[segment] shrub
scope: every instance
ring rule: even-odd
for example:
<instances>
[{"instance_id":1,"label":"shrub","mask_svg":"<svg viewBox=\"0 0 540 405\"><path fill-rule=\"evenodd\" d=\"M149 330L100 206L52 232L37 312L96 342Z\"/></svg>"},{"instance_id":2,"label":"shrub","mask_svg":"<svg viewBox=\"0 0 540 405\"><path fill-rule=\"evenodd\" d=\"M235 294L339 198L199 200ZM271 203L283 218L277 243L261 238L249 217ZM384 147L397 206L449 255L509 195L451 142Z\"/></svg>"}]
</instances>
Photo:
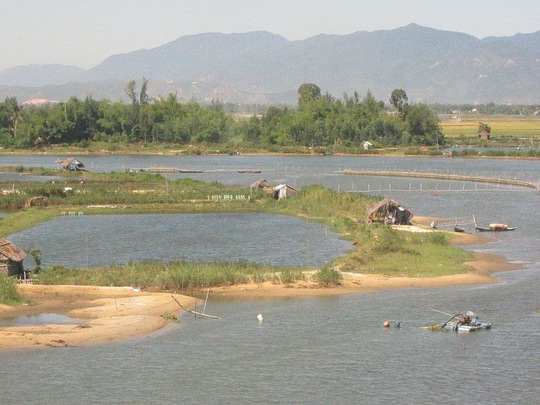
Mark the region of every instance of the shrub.
<instances>
[{"instance_id":1,"label":"shrub","mask_svg":"<svg viewBox=\"0 0 540 405\"><path fill-rule=\"evenodd\" d=\"M335 286L340 285L343 278L342 274L337 270L333 268L329 267L324 267L318 271L315 275L315 279L322 285L326 287Z\"/></svg>"},{"instance_id":2,"label":"shrub","mask_svg":"<svg viewBox=\"0 0 540 405\"><path fill-rule=\"evenodd\" d=\"M23 301L22 297L18 293L16 285L16 279L12 277L9 277L3 273L0 273L0 304L12 304L17 303Z\"/></svg>"}]
</instances>

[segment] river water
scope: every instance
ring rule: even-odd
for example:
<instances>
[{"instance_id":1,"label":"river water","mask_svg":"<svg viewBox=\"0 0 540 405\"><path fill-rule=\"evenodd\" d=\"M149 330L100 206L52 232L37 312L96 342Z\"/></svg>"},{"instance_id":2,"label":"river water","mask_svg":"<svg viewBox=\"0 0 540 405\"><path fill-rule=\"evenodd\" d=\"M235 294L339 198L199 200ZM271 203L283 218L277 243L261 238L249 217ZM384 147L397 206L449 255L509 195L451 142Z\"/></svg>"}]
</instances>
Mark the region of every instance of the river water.
<instances>
[{"instance_id":1,"label":"river water","mask_svg":"<svg viewBox=\"0 0 540 405\"><path fill-rule=\"evenodd\" d=\"M464 248L504 255L524 269L496 274L500 283L480 286L386 291L336 297L246 301L221 301L211 298L206 311L222 316L222 320L200 320L185 315L180 323L156 335L113 344L58 349L0 352L2 404L80 403L109 404L220 404L354 404L361 403L454 404L466 402L486 404L527 404L540 403L540 271L539 194L536 190L439 180L345 176L338 172L346 168L426 171L512 178L540 183L540 161L421 158L343 157L164 157L89 156L81 159L90 170L109 172L132 167L168 166L206 170L202 173L168 175L170 179L183 176L246 186L255 179L266 178L271 184L286 182L299 188L316 182L342 191L370 190L373 194L394 198L419 215L446 217L477 217L479 225L502 221L518 228L514 232L490 234L494 242ZM108 246L122 245L113 255L125 253L125 259L152 259L136 255L137 234L141 233L147 244L152 237L145 228L157 228L162 236L208 226L215 235L206 240L203 233L194 241L179 235L153 258L161 260L187 257L198 249L209 254L216 249L224 249L219 253L233 258L257 258L281 256L281 265L298 253L306 262L316 251L328 249L314 263L339 255L349 247L319 224L301 225L295 220L278 216L266 216L229 214L224 216L136 216L108 218L122 234ZM96 257L112 256L93 252L101 247L94 239L108 221L84 215L60 218L9 238L26 249L31 240L34 248L56 249L47 263L66 259L84 266ZM429 332L421 327L447 318L428 307L452 313L471 309L493 325L493 330L467 334ZM58 156L42 155L38 156L1 156L0 164L53 167ZM300 230L303 239L314 233L314 240L296 245L289 239L271 236L283 228ZM252 242L260 233L257 222L274 223L265 242ZM78 247L62 234L83 228ZM383 320L401 321L401 328L382 328ZM260 174L239 174L237 169L261 169ZM230 238L246 233L252 236L227 244ZM290 244L294 253L279 254ZM266 318L262 324L255 318L260 312ZM230 228L236 222L244 224L245 228ZM249 250L262 244L268 249ZM185 244L190 248L184 251L176 249Z\"/></svg>"}]
</instances>

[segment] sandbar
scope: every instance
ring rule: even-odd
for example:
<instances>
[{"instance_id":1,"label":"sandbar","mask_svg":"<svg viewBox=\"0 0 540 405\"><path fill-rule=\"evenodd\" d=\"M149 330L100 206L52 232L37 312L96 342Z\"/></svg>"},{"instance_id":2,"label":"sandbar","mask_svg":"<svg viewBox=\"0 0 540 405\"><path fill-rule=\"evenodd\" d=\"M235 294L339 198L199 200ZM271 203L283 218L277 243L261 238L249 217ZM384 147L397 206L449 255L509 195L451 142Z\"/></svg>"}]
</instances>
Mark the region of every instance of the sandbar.
<instances>
[{"instance_id":1,"label":"sandbar","mask_svg":"<svg viewBox=\"0 0 540 405\"><path fill-rule=\"evenodd\" d=\"M170 319L169 315L177 315L183 311L173 299L172 294L185 308L193 308L199 300L195 298L171 293L151 293L128 288L117 287L26 285L19 285L20 292L33 303L10 307L0 305L0 318L13 318L29 315L52 313L51 314L65 315L75 320L84 320L79 323L71 324L56 324L32 326L8 326L0 327L0 350L21 348L44 347L63 347L100 344L150 335L172 325L175 321Z\"/></svg>"}]
</instances>

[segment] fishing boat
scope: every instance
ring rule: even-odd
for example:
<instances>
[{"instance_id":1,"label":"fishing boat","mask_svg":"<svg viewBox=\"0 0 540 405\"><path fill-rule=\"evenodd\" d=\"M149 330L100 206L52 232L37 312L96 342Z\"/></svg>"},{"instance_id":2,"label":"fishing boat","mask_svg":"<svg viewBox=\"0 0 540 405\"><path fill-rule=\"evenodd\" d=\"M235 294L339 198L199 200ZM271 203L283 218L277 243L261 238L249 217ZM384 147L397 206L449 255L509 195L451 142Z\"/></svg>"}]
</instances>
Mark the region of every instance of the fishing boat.
<instances>
[{"instance_id":1,"label":"fishing boat","mask_svg":"<svg viewBox=\"0 0 540 405\"><path fill-rule=\"evenodd\" d=\"M464 314L457 314L452 316L449 320L444 323L430 326L429 329L434 330L448 330L458 332L472 332L485 329L491 329L491 323L485 322L480 321L478 316L472 311L468 311ZM441 311L437 311L445 314L447 314Z\"/></svg>"},{"instance_id":2,"label":"fishing boat","mask_svg":"<svg viewBox=\"0 0 540 405\"><path fill-rule=\"evenodd\" d=\"M486 232L490 231L494 232L503 231L512 231L516 229L516 227L509 227L508 225L499 223L493 223L488 226L490 227L483 227L475 226L476 230L482 232Z\"/></svg>"},{"instance_id":3,"label":"fishing boat","mask_svg":"<svg viewBox=\"0 0 540 405\"><path fill-rule=\"evenodd\" d=\"M476 331L482 329L491 329L491 323L478 321L474 324L467 324L469 325L462 324L458 321L451 321L446 323L442 329L455 331L460 332L471 332Z\"/></svg>"}]
</instances>

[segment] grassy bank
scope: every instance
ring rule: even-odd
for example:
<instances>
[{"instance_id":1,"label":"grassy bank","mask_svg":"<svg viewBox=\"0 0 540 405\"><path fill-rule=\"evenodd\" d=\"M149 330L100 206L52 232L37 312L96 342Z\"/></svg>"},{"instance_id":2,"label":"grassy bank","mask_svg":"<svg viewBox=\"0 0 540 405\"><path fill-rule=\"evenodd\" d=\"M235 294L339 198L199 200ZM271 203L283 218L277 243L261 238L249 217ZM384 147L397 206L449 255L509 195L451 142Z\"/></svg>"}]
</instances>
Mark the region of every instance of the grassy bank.
<instances>
[{"instance_id":1,"label":"grassy bank","mask_svg":"<svg viewBox=\"0 0 540 405\"><path fill-rule=\"evenodd\" d=\"M39 223L48 221L56 216L60 215L61 211L58 209L46 209L34 207L25 210L17 211L12 211L0 219L0 237L5 237L10 234L16 233L32 227Z\"/></svg>"},{"instance_id":2,"label":"grassy bank","mask_svg":"<svg viewBox=\"0 0 540 405\"><path fill-rule=\"evenodd\" d=\"M91 181L69 183L71 190L65 191L65 184L38 184L23 182L17 184L19 200L24 202L30 195L47 195L46 207L18 208L18 203L13 205L9 214L0 220L0 235L5 236L17 232L58 215L82 211L87 214L174 213L256 212L289 215L327 224L331 230L351 241L351 252L319 269L285 268L242 262L213 262L130 263L126 265L87 269L68 269L54 266L37 274L36 282L50 284L128 285L155 289L178 290L244 283L248 281L256 283L267 281L285 283L309 279L323 285L338 285L342 276L338 270L366 274L384 274L390 276L433 277L466 272L468 268L462 263L470 258L470 254L449 245L446 235L438 232L426 233L400 232L384 226L366 224L366 210L379 199L356 193L341 193L319 186L305 187L294 197L278 201L261 192L252 194L248 189L216 183L209 184L189 179L166 181L161 175L113 173L94 175ZM215 199L211 197L222 195L246 196L245 199Z\"/></svg>"},{"instance_id":3,"label":"grassy bank","mask_svg":"<svg viewBox=\"0 0 540 405\"><path fill-rule=\"evenodd\" d=\"M82 269L71 269L56 266L48 269L39 275L39 283L53 285L57 284L70 285L121 286L131 286L141 288L157 290L181 291L206 287L226 286L251 282L258 283L269 281L281 284L286 284L305 279L305 269L272 266L250 263L245 261L231 262L198 262L175 261L166 263L160 262L126 263L128 264Z\"/></svg>"}]
</instances>

